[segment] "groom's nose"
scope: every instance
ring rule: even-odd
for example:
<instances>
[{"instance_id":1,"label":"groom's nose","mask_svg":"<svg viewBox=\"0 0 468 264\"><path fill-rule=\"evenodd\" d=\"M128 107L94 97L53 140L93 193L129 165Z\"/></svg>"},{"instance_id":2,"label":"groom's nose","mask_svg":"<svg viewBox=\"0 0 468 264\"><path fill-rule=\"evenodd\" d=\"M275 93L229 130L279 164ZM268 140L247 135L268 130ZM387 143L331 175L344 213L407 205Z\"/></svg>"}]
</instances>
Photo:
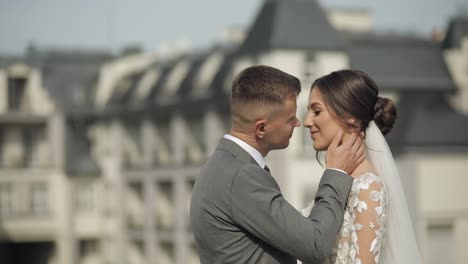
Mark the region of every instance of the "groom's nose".
<instances>
[{"instance_id":1,"label":"groom's nose","mask_svg":"<svg viewBox=\"0 0 468 264\"><path fill-rule=\"evenodd\" d=\"M294 127L298 127L301 126L301 122L300 121L296 116L295 119Z\"/></svg>"}]
</instances>

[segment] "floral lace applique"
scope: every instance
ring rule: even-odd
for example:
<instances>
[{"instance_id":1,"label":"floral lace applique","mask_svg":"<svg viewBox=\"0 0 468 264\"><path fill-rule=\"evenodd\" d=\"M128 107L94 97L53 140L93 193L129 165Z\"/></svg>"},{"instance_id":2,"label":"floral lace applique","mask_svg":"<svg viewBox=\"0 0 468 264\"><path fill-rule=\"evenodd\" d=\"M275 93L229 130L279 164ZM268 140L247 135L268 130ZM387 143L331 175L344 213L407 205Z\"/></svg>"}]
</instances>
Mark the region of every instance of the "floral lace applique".
<instances>
[{"instance_id":1,"label":"floral lace applique","mask_svg":"<svg viewBox=\"0 0 468 264\"><path fill-rule=\"evenodd\" d=\"M344 216L344 221L331 254L329 263L353 263L360 264L362 259L366 258L366 263L372 260L378 264L382 242L386 227L386 222L388 213L389 201L387 189L381 178L372 173L365 173L355 179L352 186ZM359 240L360 236L371 235L372 241L370 245L365 247Z\"/></svg>"}]
</instances>

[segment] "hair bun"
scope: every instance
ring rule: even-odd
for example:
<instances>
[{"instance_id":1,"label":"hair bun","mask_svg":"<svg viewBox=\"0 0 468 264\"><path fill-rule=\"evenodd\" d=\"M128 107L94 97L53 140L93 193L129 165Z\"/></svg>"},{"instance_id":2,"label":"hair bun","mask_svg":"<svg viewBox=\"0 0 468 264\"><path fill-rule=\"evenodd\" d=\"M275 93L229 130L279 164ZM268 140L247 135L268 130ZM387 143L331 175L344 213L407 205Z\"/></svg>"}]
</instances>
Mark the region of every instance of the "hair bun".
<instances>
[{"instance_id":1,"label":"hair bun","mask_svg":"<svg viewBox=\"0 0 468 264\"><path fill-rule=\"evenodd\" d=\"M397 112L396 107L393 101L388 98L378 97L377 101L374 108L374 121L381 131L384 136L391 131L394 125L397 118Z\"/></svg>"}]
</instances>

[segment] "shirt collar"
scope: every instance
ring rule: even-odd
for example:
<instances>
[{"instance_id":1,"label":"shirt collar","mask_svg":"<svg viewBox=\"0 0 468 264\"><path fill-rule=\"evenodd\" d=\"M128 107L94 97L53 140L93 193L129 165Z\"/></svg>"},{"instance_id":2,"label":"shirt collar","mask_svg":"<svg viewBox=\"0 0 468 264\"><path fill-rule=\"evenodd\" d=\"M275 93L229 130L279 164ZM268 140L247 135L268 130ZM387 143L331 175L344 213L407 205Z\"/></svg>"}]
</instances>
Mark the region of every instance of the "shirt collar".
<instances>
[{"instance_id":1,"label":"shirt collar","mask_svg":"<svg viewBox=\"0 0 468 264\"><path fill-rule=\"evenodd\" d=\"M264 168L266 164L264 159L260 152L256 149L250 145L238 138L228 134L225 134L224 137L225 138L234 142L240 146L243 149L250 154L259 165L262 168Z\"/></svg>"}]
</instances>

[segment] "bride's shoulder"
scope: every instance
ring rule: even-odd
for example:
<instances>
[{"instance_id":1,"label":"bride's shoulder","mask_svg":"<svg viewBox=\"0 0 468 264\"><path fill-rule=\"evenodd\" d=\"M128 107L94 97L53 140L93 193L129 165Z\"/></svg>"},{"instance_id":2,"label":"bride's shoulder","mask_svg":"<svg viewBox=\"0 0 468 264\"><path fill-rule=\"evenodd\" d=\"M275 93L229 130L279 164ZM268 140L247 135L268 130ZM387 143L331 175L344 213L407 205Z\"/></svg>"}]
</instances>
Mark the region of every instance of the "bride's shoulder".
<instances>
[{"instance_id":1,"label":"bride's shoulder","mask_svg":"<svg viewBox=\"0 0 468 264\"><path fill-rule=\"evenodd\" d=\"M378 185L382 188L386 188L385 185L385 184L381 177L376 174L372 172L365 172L354 179L353 185L356 186L368 186L373 184L374 183Z\"/></svg>"}]
</instances>

